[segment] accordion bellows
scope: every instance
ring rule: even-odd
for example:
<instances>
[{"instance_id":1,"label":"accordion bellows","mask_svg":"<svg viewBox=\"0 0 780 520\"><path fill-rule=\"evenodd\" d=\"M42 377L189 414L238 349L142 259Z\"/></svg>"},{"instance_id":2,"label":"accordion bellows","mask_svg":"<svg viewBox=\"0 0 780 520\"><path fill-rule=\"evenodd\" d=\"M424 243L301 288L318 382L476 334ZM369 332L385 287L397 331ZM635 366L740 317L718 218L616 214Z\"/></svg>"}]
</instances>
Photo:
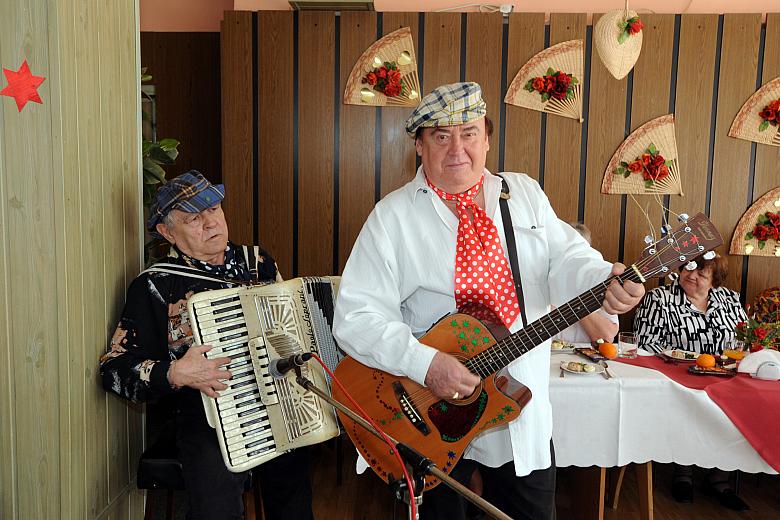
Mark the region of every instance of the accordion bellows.
<instances>
[{"instance_id":1,"label":"accordion bellows","mask_svg":"<svg viewBox=\"0 0 780 520\"><path fill-rule=\"evenodd\" d=\"M768 82L758 90L745 102L732 123L728 136L768 145L780 146L780 126L769 125L764 131L760 131L760 126L763 120L759 115L763 108L776 100L780 99L780 76Z\"/></svg>"},{"instance_id":2,"label":"accordion bellows","mask_svg":"<svg viewBox=\"0 0 780 520\"><path fill-rule=\"evenodd\" d=\"M584 71L583 40L570 40L550 47L538 53L522 66L510 84L505 99L505 103L574 119L582 122L582 86ZM559 100L552 98L544 102L538 92L530 92L523 89L527 82L536 77L544 76L549 68L572 75L580 82L574 86L574 96L570 99Z\"/></svg>"},{"instance_id":3,"label":"accordion bellows","mask_svg":"<svg viewBox=\"0 0 780 520\"><path fill-rule=\"evenodd\" d=\"M609 194L668 194L683 195L682 190L678 156L674 127L674 117L671 113L652 120L637 128L620 146L612 157L606 169L600 193ZM622 162L630 163L636 160L646 151L651 143L669 163L669 174L666 178L654 181L650 187L646 186L645 181L641 174L631 173L627 178L615 172Z\"/></svg>"},{"instance_id":4,"label":"accordion bellows","mask_svg":"<svg viewBox=\"0 0 780 520\"><path fill-rule=\"evenodd\" d=\"M602 62L613 77L619 80L625 77L635 65L641 52L643 39L643 31L629 37L621 44L618 39L623 30L618 24L638 15L635 11L620 9L607 12L596 23L593 30L593 39L594 45Z\"/></svg>"},{"instance_id":5,"label":"accordion bellows","mask_svg":"<svg viewBox=\"0 0 780 520\"><path fill-rule=\"evenodd\" d=\"M745 238L746 233L753 231L760 215L763 215L768 212L776 213L780 213L780 185L765 194L749 207L740 219L735 229L730 245L729 254L736 255L767 256L780 256L780 241L768 239L764 247L760 249L757 239L749 240Z\"/></svg>"},{"instance_id":6,"label":"accordion bellows","mask_svg":"<svg viewBox=\"0 0 780 520\"><path fill-rule=\"evenodd\" d=\"M395 106L414 107L420 103L420 88L416 57L410 28L404 27L385 36L370 46L358 59L347 80L343 98L345 104L373 106ZM387 62L395 63L401 75L401 79L406 87L404 91L396 96L388 96L362 81L368 73Z\"/></svg>"}]
</instances>

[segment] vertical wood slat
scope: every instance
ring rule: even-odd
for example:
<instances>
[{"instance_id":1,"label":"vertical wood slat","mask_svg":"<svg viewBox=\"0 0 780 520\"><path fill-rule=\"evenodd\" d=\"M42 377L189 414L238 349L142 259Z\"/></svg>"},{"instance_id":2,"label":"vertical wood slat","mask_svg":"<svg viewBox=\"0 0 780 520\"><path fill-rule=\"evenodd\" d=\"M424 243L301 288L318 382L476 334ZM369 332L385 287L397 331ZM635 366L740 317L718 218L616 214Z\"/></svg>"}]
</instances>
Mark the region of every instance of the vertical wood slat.
<instances>
[{"instance_id":1,"label":"vertical wood slat","mask_svg":"<svg viewBox=\"0 0 780 520\"><path fill-rule=\"evenodd\" d=\"M705 204L707 185L711 116L717 37L718 15L683 15L681 21L675 113L676 136L683 192L684 196L672 196L670 200L670 215L685 213L692 215L705 211Z\"/></svg>"},{"instance_id":2,"label":"vertical wood slat","mask_svg":"<svg viewBox=\"0 0 780 520\"><path fill-rule=\"evenodd\" d=\"M63 240L57 240L56 256L67 260L58 263L58 276L57 304L62 309L67 309L67 316L58 320L58 332L61 342L58 348L67 361L60 366L60 416L65 419L60 426L60 443L62 447L60 478L63 483L60 509L64 516L76 517L86 511L86 469L85 465L86 441L84 433L69 426L78 424L83 429L85 424L86 404L86 379L81 368L85 363L84 309L82 303L83 272L74 268L67 259L80 258L83 245L81 222L81 193L79 189L80 170L76 168L63 168L57 188L61 195L55 198L55 213L61 215ZM68 102L60 96L53 96L51 102L52 111L62 115L61 133L54 147L56 160L59 164L78 165L79 161L78 137L79 133L77 104ZM51 71L47 81L58 83L63 91L77 91L78 72L75 66L60 66ZM57 51L61 63L75 63L77 54L77 43L76 38L51 38L59 41ZM58 6L56 16L60 27L75 27L76 10L72 1Z\"/></svg>"},{"instance_id":3,"label":"vertical wood slat","mask_svg":"<svg viewBox=\"0 0 780 520\"><path fill-rule=\"evenodd\" d=\"M735 226L746 207L751 143L747 141L728 137L728 131L735 116L746 99L754 93L761 20L761 15L738 15L726 14L724 18L718 97L714 160L712 179L711 219L726 241L732 236ZM729 275L724 285L738 291L741 284L742 272L742 257L729 256Z\"/></svg>"},{"instance_id":4,"label":"vertical wood slat","mask_svg":"<svg viewBox=\"0 0 780 520\"><path fill-rule=\"evenodd\" d=\"M124 249L124 221L122 212L115 208L121 208L124 199L121 160L121 145L119 133L110 131L110 113L121 119L123 99L120 94L121 86L119 36L118 18L125 9L119 2L97 9L97 22L101 28L98 35L98 58L101 64L112 63L118 65L111 67L100 66L100 108L101 140L104 159L101 175L103 180L102 213L105 254L100 257L104 273L109 273L117 266L121 266L126 256ZM138 462L128 460L130 449L128 438L128 405L120 400L103 395L107 410L106 435L108 456L108 502L114 501L119 496L123 496L131 466ZM104 306L104 317L95 360L106 348L106 339L112 335L114 327L120 316L123 301L121 297L125 291L124 277L122 272L119 276L106 276L102 286ZM97 369L93 361L90 373L92 382L98 378Z\"/></svg>"},{"instance_id":5,"label":"vertical wood slat","mask_svg":"<svg viewBox=\"0 0 780 520\"><path fill-rule=\"evenodd\" d=\"M107 320L103 287L106 281L101 255L91 254L91 251L105 251L104 221L100 212L103 198L103 170L105 162L102 155L95 159L86 160L85 151L95 146L102 146L101 118L99 104L100 86L99 82L100 58L95 49L99 48L98 31L100 23L97 1L88 0L80 4L81 13L76 19L76 31L84 35L77 43L77 64L78 78L90 78L89 82L78 80L80 94L87 102L79 105L79 135L78 146L83 167L80 172L83 197L81 201L82 232L91 239L82 257L85 274L81 295L85 312L84 326L85 336L84 360L81 365L86 367L86 400L84 428L86 432L101 432L89 444L89 455L86 460L86 475L102 475L91 486L87 486L87 508L90 515L97 515L109 502L108 477L104 475L108 460L106 432L107 410L107 395L100 386L89 383L95 381L96 361L106 349L105 325Z\"/></svg>"},{"instance_id":6,"label":"vertical wood slat","mask_svg":"<svg viewBox=\"0 0 780 520\"><path fill-rule=\"evenodd\" d=\"M339 147L339 221L338 273L342 271L357 236L364 222L374 205L375 177L375 134L376 111L355 105L348 105L341 103ZM359 57L376 39L376 14L368 12L345 12L341 14L340 65L340 94L344 91L346 82L353 67Z\"/></svg>"},{"instance_id":7,"label":"vertical wood slat","mask_svg":"<svg viewBox=\"0 0 780 520\"><path fill-rule=\"evenodd\" d=\"M335 20L332 12L299 12L298 36L299 40L298 81L298 139L298 276L322 275L333 271L333 244L334 232L333 211L334 111L333 62L335 51ZM314 90L311 86L311 78L325 78Z\"/></svg>"},{"instance_id":8,"label":"vertical wood slat","mask_svg":"<svg viewBox=\"0 0 780 520\"><path fill-rule=\"evenodd\" d=\"M253 112L252 13L247 11L226 11L221 26L221 60L222 80L221 84L222 116L222 176L226 189L226 195L223 205L227 221L230 227L230 236L232 241L245 244L253 242L254 210L253 191Z\"/></svg>"},{"instance_id":9,"label":"vertical wood slat","mask_svg":"<svg viewBox=\"0 0 780 520\"><path fill-rule=\"evenodd\" d=\"M466 43L466 73L465 80L479 83L482 90L482 96L487 106L487 115L492 121L494 125L494 131L489 152L487 156L486 167L490 172L498 172L498 156L500 140L502 92L501 78L503 14L499 13L467 13Z\"/></svg>"},{"instance_id":10,"label":"vertical wood slat","mask_svg":"<svg viewBox=\"0 0 780 520\"><path fill-rule=\"evenodd\" d=\"M576 220L578 213L580 160L582 128L582 123L576 120L557 116L547 115L544 184L547 188L546 192L554 210L560 219L567 221ZM550 18L550 46L573 39L585 39L586 31L586 14L563 14L553 13ZM582 83L586 78L576 78Z\"/></svg>"},{"instance_id":11,"label":"vertical wood slat","mask_svg":"<svg viewBox=\"0 0 780 520\"><path fill-rule=\"evenodd\" d=\"M780 185L780 147L757 144L756 161L752 201L754 202L771 189ZM746 303L750 303L758 293L770 287L780 285L780 261L773 257L765 257L749 256ZM767 15L765 45L763 57L762 85L780 75L780 14L775 13ZM724 237L728 241L731 237Z\"/></svg>"},{"instance_id":12,"label":"vertical wood slat","mask_svg":"<svg viewBox=\"0 0 780 520\"><path fill-rule=\"evenodd\" d=\"M425 13L425 55L422 91L424 95L441 85L453 83L460 81L461 15L457 13Z\"/></svg>"},{"instance_id":13,"label":"vertical wood slat","mask_svg":"<svg viewBox=\"0 0 780 520\"><path fill-rule=\"evenodd\" d=\"M541 112L507 104L505 114L506 120L504 146L504 170L525 173L535 179L539 179L541 135ZM509 25L507 59L507 88L519 70L527 61L544 48L545 20L545 13L511 13L509 17ZM494 140L494 147L499 143ZM499 101L503 104L503 96Z\"/></svg>"},{"instance_id":14,"label":"vertical wood slat","mask_svg":"<svg viewBox=\"0 0 780 520\"><path fill-rule=\"evenodd\" d=\"M293 12L264 11L258 13L258 76L259 120L269 125L258 125L258 147L257 151L259 176L258 188L259 232L260 241L276 260L282 276L286 279L291 277L293 272L293 109L294 53Z\"/></svg>"},{"instance_id":15,"label":"vertical wood slat","mask_svg":"<svg viewBox=\"0 0 780 520\"><path fill-rule=\"evenodd\" d=\"M669 113L669 95L670 89L675 20L673 15L642 14L642 19L645 25L643 32L643 47L651 51L641 53L634 69L631 116L631 128L632 132L645 123L655 118ZM649 195L628 196L626 212L624 243L624 260L626 264L635 262L640 256L645 246L644 237L652 232L660 239L659 227L661 227L663 196L655 197ZM657 280L649 280L646 286L648 290L657 285ZM662 148L659 153L664 154ZM642 206L641 210L637 204Z\"/></svg>"},{"instance_id":16,"label":"vertical wood slat","mask_svg":"<svg viewBox=\"0 0 780 520\"><path fill-rule=\"evenodd\" d=\"M621 196L601 194L601 186L605 169L610 159L625 137L626 98L627 80L616 80L609 72L594 51L588 78L590 91L588 131L588 146L584 219L587 226L592 230L593 247L600 251L607 260L613 262L618 259L620 234ZM593 23L596 24L601 15L594 15Z\"/></svg>"},{"instance_id":17,"label":"vertical wood slat","mask_svg":"<svg viewBox=\"0 0 780 520\"><path fill-rule=\"evenodd\" d=\"M39 305L47 299L55 300L51 292L57 288L57 266L52 249L53 231L57 222L54 213L54 182L51 173L57 165L53 164L51 131L52 105L27 104L23 113L18 113L13 99L3 96L0 117L0 139L3 149L0 159L3 163L2 194L4 237L3 250L7 265L4 282L8 335L8 378L5 388L14 388L13 392L3 391L2 398L9 403L10 432L3 432L3 446L10 446L16 465L8 480L3 479L3 497L8 492L14 515L25 518L43 518L57 516L61 493L57 477L61 474L59 456L60 420L57 396L60 356L58 348L56 305ZM0 61L15 70L26 58L34 75L51 70L53 60L48 50L49 21L46 3L12 2L3 6L3 16L0 20ZM50 99L54 88L45 82L37 89L43 99ZM22 403L37 403L34 410Z\"/></svg>"},{"instance_id":18,"label":"vertical wood slat","mask_svg":"<svg viewBox=\"0 0 780 520\"><path fill-rule=\"evenodd\" d=\"M403 185L414 177L416 170L416 154L414 142L405 132L404 122L413 109L408 107L381 107L381 137L381 155L380 198ZM404 27L410 27L416 56L420 61L420 50L418 46L418 39L419 17L417 13L406 13L388 12L383 14L383 21L382 26L383 36Z\"/></svg>"}]
</instances>

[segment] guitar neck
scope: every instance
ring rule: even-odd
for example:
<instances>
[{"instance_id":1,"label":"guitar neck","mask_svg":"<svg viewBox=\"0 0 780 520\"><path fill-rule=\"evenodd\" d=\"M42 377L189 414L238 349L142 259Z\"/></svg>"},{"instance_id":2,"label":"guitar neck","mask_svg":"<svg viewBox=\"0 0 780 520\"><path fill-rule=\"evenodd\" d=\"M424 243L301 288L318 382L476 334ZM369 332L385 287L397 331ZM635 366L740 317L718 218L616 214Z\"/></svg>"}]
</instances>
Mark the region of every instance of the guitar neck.
<instances>
[{"instance_id":1,"label":"guitar neck","mask_svg":"<svg viewBox=\"0 0 780 520\"><path fill-rule=\"evenodd\" d=\"M608 287L613 280L617 279L621 284L628 280L641 283L643 279L631 265L622 275L613 276L562 305L553 311L516 332L499 341L492 347L470 358L465 364L474 373L484 378L505 367L513 361L601 307Z\"/></svg>"}]
</instances>

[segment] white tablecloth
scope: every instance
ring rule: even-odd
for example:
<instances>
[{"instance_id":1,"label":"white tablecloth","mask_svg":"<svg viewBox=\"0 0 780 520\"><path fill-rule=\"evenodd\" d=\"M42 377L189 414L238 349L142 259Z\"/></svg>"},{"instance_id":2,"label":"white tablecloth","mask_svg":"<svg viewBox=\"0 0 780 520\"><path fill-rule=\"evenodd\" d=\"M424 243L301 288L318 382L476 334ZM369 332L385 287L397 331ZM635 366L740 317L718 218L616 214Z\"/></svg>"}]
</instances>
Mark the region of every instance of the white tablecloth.
<instances>
[{"instance_id":1,"label":"white tablecloth","mask_svg":"<svg viewBox=\"0 0 780 520\"><path fill-rule=\"evenodd\" d=\"M565 378L560 378L560 361L583 361L581 357L569 354L553 354L550 369L550 395L553 411L553 438L558 466L592 466L609 467L652 461L667 463L693 464L701 467L772 473L778 473L763 460L719 407L701 390L693 390L676 383L658 371L613 361L608 366L615 377L608 380L599 375L566 373Z\"/></svg>"}]
</instances>

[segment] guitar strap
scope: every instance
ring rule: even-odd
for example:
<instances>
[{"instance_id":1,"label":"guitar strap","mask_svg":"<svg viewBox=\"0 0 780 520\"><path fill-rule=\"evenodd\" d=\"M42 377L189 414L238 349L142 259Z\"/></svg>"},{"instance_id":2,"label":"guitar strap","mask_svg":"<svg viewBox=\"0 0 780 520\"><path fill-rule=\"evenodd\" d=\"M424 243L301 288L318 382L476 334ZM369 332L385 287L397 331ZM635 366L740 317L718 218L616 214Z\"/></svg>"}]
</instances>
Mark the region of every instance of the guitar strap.
<instances>
[{"instance_id":1,"label":"guitar strap","mask_svg":"<svg viewBox=\"0 0 780 520\"><path fill-rule=\"evenodd\" d=\"M522 286L518 260L516 243L508 202L511 197L508 185L504 177L498 174L502 181L502 187L499 202L510 264L521 311L521 317L524 328L527 327L527 320L525 302Z\"/></svg>"}]
</instances>

